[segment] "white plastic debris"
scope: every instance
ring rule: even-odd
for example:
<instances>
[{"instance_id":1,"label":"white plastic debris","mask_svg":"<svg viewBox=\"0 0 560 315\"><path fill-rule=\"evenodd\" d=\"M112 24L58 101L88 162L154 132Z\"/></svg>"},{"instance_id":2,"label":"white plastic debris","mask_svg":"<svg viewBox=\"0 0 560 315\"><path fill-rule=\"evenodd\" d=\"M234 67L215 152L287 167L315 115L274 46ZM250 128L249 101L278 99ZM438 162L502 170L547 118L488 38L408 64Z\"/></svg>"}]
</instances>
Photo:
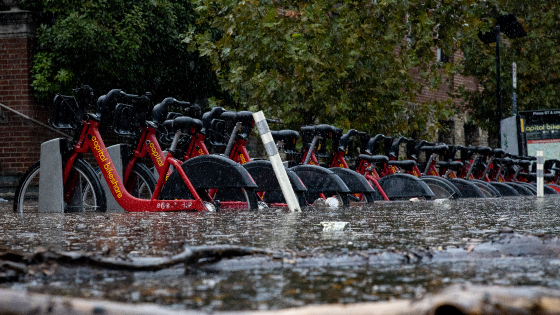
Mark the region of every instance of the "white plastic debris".
<instances>
[{"instance_id":1,"label":"white plastic debris","mask_svg":"<svg viewBox=\"0 0 560 315\"><path fill-rule=\"evenodd\" d=\"M335 222L320 222L321 225L323 225L323 232L334 231L341 231L350 223L348 222L339 222L333 221Z\"/></svg>"},{"instance_id":2,"label":"white plastic debris","mask_svg":"<svg viewBox=\"0 0 560 315\"><path fill-rule=\"evenodd\" d=\"M0 197L0 202L8 202L8 200L1 198Z\"/></svg>"},{"instance_id":3,"label":"white plastic debris","mask_svg":"<svg viewBox=\"0 0 560 315\"><path fill-rule=\"evenodd\" d=\"M269 208L267 204L265 202L259 201L258 202L258 209L261 210L268 208Z\"/></svg>"},{"instance_id":4,"label":"white plastic debris","mask_svg":"<svg viewBox=\"0 0 560 315\"><path fill-rule=\"evenodd\" d=\"M203 201L204 206L206 207L207 211L212 212L216 212L216 208L215 205L209 202L207 202Z\"/></svg>"},{"instance_id":5,"label":"white plastic debris","mask_svg":"<svg viewBox=\"0 0 560 315\"><path fill-rule=\"evenodd\" d=\"M434 203L437 204L443 204L449 201L447 200L449 199L438 199L434 200Z\"/></svg>"},{"instance_id":6,"label":"white plastic debris","mask_svg":"<svg viewBox=\"0 0 560 315\"><path fill-rule=\"evenodd\" d=\"M335 209L339 207L339 202L338 198L334 197L330 197L326 199L326 206L330 208Z\"/></svg>"},{"instance_id":7,"label":"white plastic debris","mask_svg":"<svg viewBox=\"0 0 560 315\"><path fill-rule=\"evenodd\" d=\"M415 197L413 198L412 198L408 201L413 202L419 202L420 201L419 198Z\"/></svg>"}]
</instances>

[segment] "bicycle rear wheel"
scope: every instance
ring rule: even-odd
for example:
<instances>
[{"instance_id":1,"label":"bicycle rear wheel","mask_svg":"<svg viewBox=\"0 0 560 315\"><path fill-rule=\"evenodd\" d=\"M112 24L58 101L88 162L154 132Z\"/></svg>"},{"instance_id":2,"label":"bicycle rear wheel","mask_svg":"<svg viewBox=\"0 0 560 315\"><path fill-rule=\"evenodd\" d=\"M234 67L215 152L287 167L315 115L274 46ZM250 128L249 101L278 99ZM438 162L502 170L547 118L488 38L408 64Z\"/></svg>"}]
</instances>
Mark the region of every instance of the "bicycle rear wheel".
<instances>
[{"instance_id":1,"label":"bicycle rear wheel","mask_svg":"<svg viewBox=\"0 0 560 315\"><path fill-rule=\"evenodd\" d=\"M93 211L106 212L106 200L105 195L98 178L91 166L81 159L77 159L74 163L69 178L74 183L73 187L66 186L64 189L65 194L71 189L78 193L72 204L65 204L64 212L89 212ZM22 178L16 190L13 207L14 212L19 213L26 213L28 212L35 213L39 211L38 207L40 170L40 161L36 161L26 172Z\"/></svg>"}]
</instances>

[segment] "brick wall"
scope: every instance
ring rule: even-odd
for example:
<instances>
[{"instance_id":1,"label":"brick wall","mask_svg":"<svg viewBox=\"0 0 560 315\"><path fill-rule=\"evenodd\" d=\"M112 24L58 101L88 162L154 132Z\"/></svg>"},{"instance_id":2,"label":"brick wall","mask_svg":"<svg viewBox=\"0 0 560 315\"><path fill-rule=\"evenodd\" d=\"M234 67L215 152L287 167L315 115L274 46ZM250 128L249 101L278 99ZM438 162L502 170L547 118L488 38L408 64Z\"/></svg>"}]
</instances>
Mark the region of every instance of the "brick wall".
<instances>
[{"instance_id":1,"label":"brick wall","mask_svg":"<svg viewBox=\"0 0 560 315\"><path fill-rule=\"evenodd\" d=\"M31 13L24 11L0 12L0 103L46 124L48 117L48 109L45 104L38 103L33 99L30 85L31 81L30 69L34 51L34 38L33 17ZM0 171L2 175L20 174L39 158L39 146L42 141L55 137L55 133L2 108L0 123Z\"/></svg>"}]
</instances>

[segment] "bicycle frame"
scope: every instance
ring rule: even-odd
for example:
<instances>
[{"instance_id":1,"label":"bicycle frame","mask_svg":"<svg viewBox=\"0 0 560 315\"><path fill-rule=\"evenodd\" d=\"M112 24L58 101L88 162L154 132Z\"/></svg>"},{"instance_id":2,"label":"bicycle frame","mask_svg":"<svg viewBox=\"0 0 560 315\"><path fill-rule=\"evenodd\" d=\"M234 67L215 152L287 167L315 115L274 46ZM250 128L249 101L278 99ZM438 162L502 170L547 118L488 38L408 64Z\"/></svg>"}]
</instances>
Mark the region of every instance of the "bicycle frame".
<instances>
[{"instance_id":1,"label":"bicycle frame","mask_svg":"<svg viewBox=\"0 0 560 315\"><path fill-rule=\"evenodd\" d=\"M137 159L143 158L149 155L159 175L158 183L155 190L160 194L161 186L158 191L160 181L162 181L161 187L172 173L171 172L169 165L173 165L175 169L180 170L180 174L192 194L195 189L188 179L181 166L182 162L194 157L202 155L208 155L209 153L204 143L205 136L202 134L197 134L192 137L187 150L183 157L183 161L174 158L170 151L166 157L162 159L163 153L156 136L157 132L155 128L149 126L143 129L136 148L133 152L132 156L125 169L123 175L125 179L125 183L128 183L128 178ZM237 201L220 201L220 207L228 209L243 209L247 202ZM218 189L213 188L208 191L207 196L212 200ZM172 161L167 166L165 162L168 158Z\"/></svg>"},{"instance_id":2,"label":"bicycle frame","mask_svg":"<svg viewBox=\"0 0 560 315\"><path fill-rule=\"evenodd\" d=\"M110 189L111 193L120 206L128 212L144 212L173 211L192 210L203 211L207 210L200 197L184 172L181 167L180 162L173 158L172 153L168 152L164 160L160 160L163 164L155 163L166 173L169 169L170 165L173 165L185 182L194 199L192 200L158 200L157 198L165 181L166 176L160 176L157 183L156 188L150 200L136 198L129 194L124 185L110 157L99 132L99 122L90 120L85 122L79 139L72 152L64 168L63 177L63 185L74 185L73 180L68 178L73 164L78 155L83 153L92 152L101 170L106 182ZM64 197L67 202L70 197L69 192ZM161 150L155 150L161 158L162 155ZM152 142L157 143L157 140Z\"/></svg>"}]
</instances>

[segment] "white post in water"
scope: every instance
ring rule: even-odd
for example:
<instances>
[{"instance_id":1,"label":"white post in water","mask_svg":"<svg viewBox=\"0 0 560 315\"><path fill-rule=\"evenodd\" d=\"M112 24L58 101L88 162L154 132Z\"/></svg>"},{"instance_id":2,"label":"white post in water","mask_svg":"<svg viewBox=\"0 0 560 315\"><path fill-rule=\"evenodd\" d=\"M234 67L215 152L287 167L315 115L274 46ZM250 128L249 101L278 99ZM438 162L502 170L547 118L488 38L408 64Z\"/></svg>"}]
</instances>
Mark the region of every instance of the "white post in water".
<instances>
[{"instance_id":1,"label":"white post in water","mask_svg":"<svg viewBox=\"0 0 560 315\"><path fill-rule=\"evenodd\" d=\"M544 158L543 155L543 151L537 151L537 173L536 171L537 179L537 197L543 197L544 193L543 169Z\"/></svg>"},{"instance_id":2,"label":"white post in water","mask_svg":"<svg viewBox=\"0 0 560 315\"><path fill-rule=\"evenodd\" d=\"M261 111L252 114L253 116L268 156L281 188L285 199L291 212L297 211L301 211L298 201L291 185L277 148L275 144L263 112Z\"/></svg>"}]
</instances>

